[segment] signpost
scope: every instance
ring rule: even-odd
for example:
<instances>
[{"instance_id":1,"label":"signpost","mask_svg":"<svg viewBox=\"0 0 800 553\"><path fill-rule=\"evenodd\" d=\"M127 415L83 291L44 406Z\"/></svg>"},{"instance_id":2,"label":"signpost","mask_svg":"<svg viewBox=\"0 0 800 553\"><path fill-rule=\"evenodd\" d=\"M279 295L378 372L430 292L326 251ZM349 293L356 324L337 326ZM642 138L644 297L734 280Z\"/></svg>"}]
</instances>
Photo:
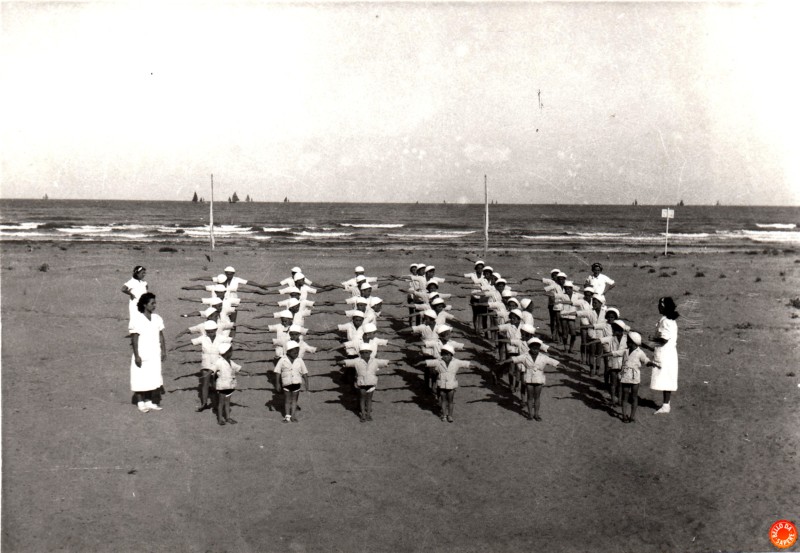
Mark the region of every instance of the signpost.
<instances>
[{"instance_id":1,"label":"signpost","mask_svg":"<svg viewBox=\"0 0 800 553\"><path fill-rule=\"evenodd\" d=\"M667 208L662 210L661 214L662 218L666 218L666 227L665 244L665 248L664 255L667 256L668 240L669 224L669 220L674 217L674 209Z\"/></svg>"}]
</instances>

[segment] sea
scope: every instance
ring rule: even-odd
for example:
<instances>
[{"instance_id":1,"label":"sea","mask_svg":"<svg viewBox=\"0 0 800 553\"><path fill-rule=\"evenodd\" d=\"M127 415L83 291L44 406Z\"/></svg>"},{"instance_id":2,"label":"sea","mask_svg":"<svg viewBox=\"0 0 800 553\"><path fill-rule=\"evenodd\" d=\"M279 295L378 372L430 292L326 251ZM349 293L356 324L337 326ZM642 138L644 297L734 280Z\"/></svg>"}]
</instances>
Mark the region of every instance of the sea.
<instances>
[{"instance_id":1,"label":"sea","mask_svg":"<svg viewBox=\"0 0 800 553\"><path fill-rule=\"evenodd\" d=\"M701 251L789 249L800 248L800 207L706 206L536 205L490 204L488 236L490 248L517 251L663 251L666 240L670 251ZM379 247L385 249L453 249L461 251L483 249L485 237L484 205L469 204L432 204L215 202L214 207L214 234L217 247L261 244L270 247L310 247L337 248ZM209 242L209 203L168 201L28 200L0 200L0 243L23 242L74 242L187 244ZM667 236L667 219L662 216L665 208L674 210Z\"/></svg>"}]
</instances>

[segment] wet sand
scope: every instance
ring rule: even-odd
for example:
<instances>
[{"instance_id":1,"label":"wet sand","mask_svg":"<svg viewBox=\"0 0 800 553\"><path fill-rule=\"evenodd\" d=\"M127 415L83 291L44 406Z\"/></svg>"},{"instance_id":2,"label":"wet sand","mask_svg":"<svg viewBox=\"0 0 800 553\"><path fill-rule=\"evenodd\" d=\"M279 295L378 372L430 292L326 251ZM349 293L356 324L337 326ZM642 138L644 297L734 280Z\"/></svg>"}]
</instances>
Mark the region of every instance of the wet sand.
<instances>
[{"instance_id":1,"label":"wet sand","mask_svg":"<svg viewBox=\"0 0 800 553\"><path fill-rule=\"evenodd\" d=\"M658 319L656 303L661 294L698 302L690 318L703 322L697 331L679 330L680 377L670 416L653 416L661 395L649 390L649 369L643 372L638 423L623 425L595 379L575 362L547 375L541 423L526 420L519 398L489 383L487 349L470 335L458 335L480 367L459 377L454 424L441 422L418 369L408 366L405 354L389 353L383 356L401 362L379 378L372 423L359 423L353 391L342 383L330 352L307 356L312 392L302 394L299 424L281 424L281 414L264 405L275 398L266 377L268 352L233 353L250 376L241 376L231 412L239 425L219 427L211 412L196 413L199 353L170 351L164 366L166 394L163 411L140 414L130 402L126 299L119 291L135 264L145 265L165 323L168 348L192 321L178 317L197 306L177 299L204 295L180 290L193 277L218 273L231 263L239 276L262 282L281 280L298 264L316 284L350 279L354 265L365 265L368 275L403 275L412 261L435 263L438 276L471 271L473 256L459 252L312 250L220 247L212 254L202 247L178 246L175 252L160 252L161 245L55 244L2 244L2 539L4 551L548 551L770 551L769 526L780 518L798 521L800 482L800 371L797 367L800 310L789 303L800 291L800 255L788 251L681 255L605 254L596 259L568 253L534 254L490 253L487 262L513 281L559 268L581 283L597 259L618 284L608 297L634 327L650 335ZM453 294L454 313L469 323L468 294L450 276L440 291ZM336 314L313 314L306 323L311 330L329 329L344 321L344 303ZM404 347L398 324L383 320L378 335ZM388 303L403 303L406 296L395 287L381 287L375 292ZM545 331L545 298L535 296L537 325ZM240 323L278 308L263 307L239 315ZM316 300L344 302L344 291L321 294ZM405 306L386 306L386 314L405 315Z\"/></svg>"}]
</instances>

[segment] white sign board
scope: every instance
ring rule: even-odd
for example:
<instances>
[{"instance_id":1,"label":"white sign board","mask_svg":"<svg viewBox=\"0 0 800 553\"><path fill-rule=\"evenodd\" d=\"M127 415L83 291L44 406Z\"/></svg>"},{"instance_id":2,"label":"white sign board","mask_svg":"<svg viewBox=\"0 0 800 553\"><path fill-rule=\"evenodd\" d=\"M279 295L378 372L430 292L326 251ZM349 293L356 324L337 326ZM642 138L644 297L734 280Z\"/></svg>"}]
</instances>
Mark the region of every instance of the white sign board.
<instances>
[{"instance_id":1,"label":"white sign board","mask_svg":"<svg viewBox=\"0 0 800 553\"><path fill-rule=\"evenodd\" d=\"M661 214L662 218L674 218L674 210L672 209L662 209L662 210Z\"/></svg>"}]
</instances>

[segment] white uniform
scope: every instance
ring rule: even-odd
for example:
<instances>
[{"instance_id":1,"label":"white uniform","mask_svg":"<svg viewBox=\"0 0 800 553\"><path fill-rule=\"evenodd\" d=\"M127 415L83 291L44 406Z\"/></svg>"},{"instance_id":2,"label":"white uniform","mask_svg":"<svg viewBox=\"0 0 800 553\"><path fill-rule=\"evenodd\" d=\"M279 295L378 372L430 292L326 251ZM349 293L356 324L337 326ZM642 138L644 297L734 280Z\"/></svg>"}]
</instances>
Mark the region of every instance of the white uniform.
<instances>
[{"instance_id":1,"label":"white uniform","mask_svg":"<svg viewBox=\"0 0 800 553\"><path fill-rule=\"evenodd\" d=\"M141 360L141 367L136 366L134 354L131 358L131 372L130 376L131 390L135 392L144 392L158 389L163 383L161 368L161 351L160 334L165 328L161 317L153 312L149 320L143 313L137 311L137 315L133 320L130 326L130 333L138 335L138 345L137 350Z\"/></svg>"},{"instance_id":2,"label":"white uniform","mask_svg":"<svg viewBox=\"0 0 800 553\"><path fill-rule=\"evenodd\" d=\"M132 278L124 284L131 292L133 294L133 298L129 302L129 331L136 315L141 314L138 310L138 298L147 291L147 281L139 280Z\"/></svg>"},{"instance_id":3,"label":"white uniform","mask_svg":"<svg viewBox=\"0 0 800 553\"><path fill-rule=\"evenodd\" d=\"M676 391L678 383L678 357L676 345L678 328L675 320L662 316L657 325L656 334L661 338L667 340L666 344L655 347L653 363L656 365L652 371L650 386L651 390L664 391Z\"/></svg>"}]
</instances>

